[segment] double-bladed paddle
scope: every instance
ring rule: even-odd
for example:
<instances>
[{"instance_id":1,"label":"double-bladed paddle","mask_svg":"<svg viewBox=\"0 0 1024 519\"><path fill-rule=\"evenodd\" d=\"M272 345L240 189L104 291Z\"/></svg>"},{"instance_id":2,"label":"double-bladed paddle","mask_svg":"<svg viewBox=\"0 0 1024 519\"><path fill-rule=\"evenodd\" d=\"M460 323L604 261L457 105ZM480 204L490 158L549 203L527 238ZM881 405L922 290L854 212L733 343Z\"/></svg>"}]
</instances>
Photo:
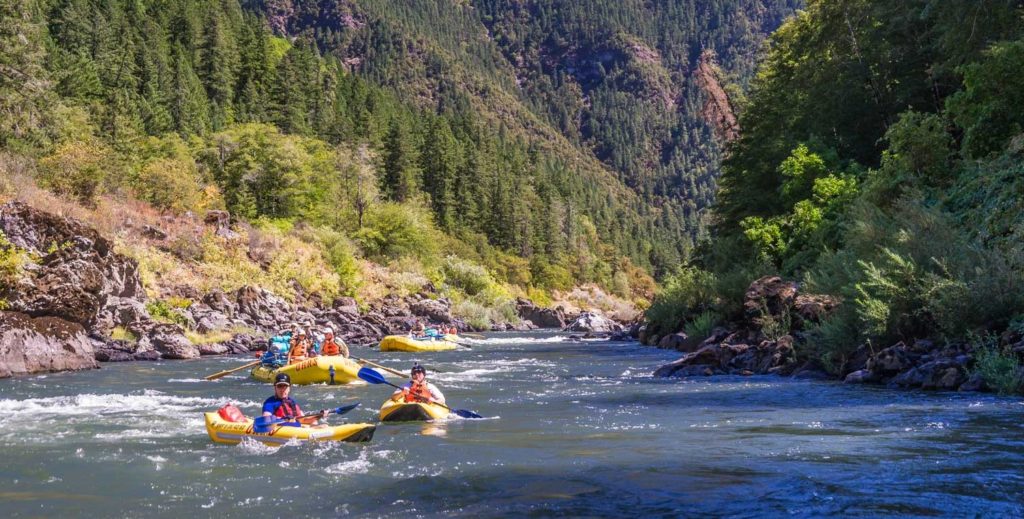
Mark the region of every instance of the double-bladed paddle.
<instances>
[{"instance_id":1,"label":"double-bladed paddle","mask_svg":"<svg viewBox=\"0 0 1024 519\"><path fill-rule=\"evenodd\" d=\"M385 384L400 390L402 389L400 386L390 383L379 373L368 367L364 367L359 370L358 375L360 379L372 384ZM445 405L438 402L431 402L435 405L445 408L450 412L464 418L474 418L478 419L483 417L475 412L463 409L453 409Z\"/></svg>"},{"instance_id":2,"label":"double-bladed paddle","mask_svg":"<svg viewBox=\"0 0 1024 519\"><path fill-rule=\"evenodd\" d=\"M284 418L261 416L256 417L253 421L254 430L265 429L271 426L287 422L293 422L298 421L304 418L315 417L320 413L304 415L292 418ZM357 402L356 403L328 410L326 414L335 414L340 415L345 414L358 407L361 403Z\"/></svg>"}]
</instances>

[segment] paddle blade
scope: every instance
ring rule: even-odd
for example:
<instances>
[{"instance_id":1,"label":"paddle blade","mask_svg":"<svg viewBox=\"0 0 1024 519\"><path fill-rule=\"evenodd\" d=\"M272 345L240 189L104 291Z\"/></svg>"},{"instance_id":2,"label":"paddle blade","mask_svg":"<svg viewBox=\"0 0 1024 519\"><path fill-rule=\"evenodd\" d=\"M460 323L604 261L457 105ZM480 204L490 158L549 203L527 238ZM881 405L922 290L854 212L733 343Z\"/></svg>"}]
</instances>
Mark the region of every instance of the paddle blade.
<instances>
[{"instance_id":1,"label":"paddle blade","mask_svg":"<svg viewBox=\"0 0 1024 519\"><path fill-rule=\"evenodd\" d=\"M463 409L452 409L451 412L463 418L472 419L480 419L484 418L484 417L472 411L467 410Z\"/></svg>"},{"instance_id":2,"label":"paddle blade","mask_svg":"<svg viewBox=\"0 0 1024 519\"><path fill-rule=\"evenodd\" d=\"M358 372L358 377L363 380L369 383L374 384L387 384L387 382L383 376L379 373L368 367L362 367Z\"/></svg>"},{"instance_id":3,"label":"paddle blade","mask_svg":"<svg viewBox=\"0 0 1024 519\"><path fill-rule=\"evenodd\" d=\"M353 410L361 404L358 402L346 406L339 407L331 411L333 412L331 413L341 415Z\"/></svg>"}]
</instances>

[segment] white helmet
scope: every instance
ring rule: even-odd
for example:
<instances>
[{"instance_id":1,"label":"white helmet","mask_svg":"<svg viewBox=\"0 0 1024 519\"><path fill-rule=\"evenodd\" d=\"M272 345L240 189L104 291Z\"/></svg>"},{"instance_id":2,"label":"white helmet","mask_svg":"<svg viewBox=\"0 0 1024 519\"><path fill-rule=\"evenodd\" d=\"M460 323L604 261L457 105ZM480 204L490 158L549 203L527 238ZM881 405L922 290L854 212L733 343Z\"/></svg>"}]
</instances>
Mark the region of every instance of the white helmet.
<instances>
[{"instance_id":1,"label":"white helmet","mask_svg":"<svg viewBox=\"0 0 1024 519\"><path fill-rule=\"evenodd\" d=\"M324 334L328 334L333 335L334 333L333 329L331 327L327 327L323 329Z\"/></svg>"}]
</instances>

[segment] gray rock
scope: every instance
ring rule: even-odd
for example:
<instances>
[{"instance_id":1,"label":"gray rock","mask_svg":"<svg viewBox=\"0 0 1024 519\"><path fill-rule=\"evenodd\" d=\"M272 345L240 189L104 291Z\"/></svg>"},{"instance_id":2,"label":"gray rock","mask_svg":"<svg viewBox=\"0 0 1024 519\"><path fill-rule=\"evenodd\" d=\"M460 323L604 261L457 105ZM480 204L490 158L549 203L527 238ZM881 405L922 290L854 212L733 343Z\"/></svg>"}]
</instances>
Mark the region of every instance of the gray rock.
<instances>
[{"instance_id":1,"label":"gray rock","mask_svg":"<svg viewBox=\"0 0 1024 519\"><path fill-rule=\"evenodd\" d=\"M516 308L517 314L521 319L530 321L540 328L556 328L560 329L565 327L566 323L564 311L560 308L554 309L540 307L528 299L522 298L516 298Z\"/></svg>"},{"instance_id":2,"label":"gray rock","mask_svg":"<svg viewBox=\"0 0 1024 519\"><path fill-rule=\"evenodd\" d=\"M450 304L445 300L422 299L422 300L411 302L409 308L413 315L426 318L431 322L445 324L449 324L452 319L450 312Z\"/></svg>"},{"instance_id":3,"label":"gray rock","mask_svg":"<svg viewBox=\"0 0 1024 519\"><path fill-rule=\"evenodd\" d=\"M9 377L13 375L72 370L91 369L97 367L92 343L81 325L53 317L32 317L18 312L0 311L0 378Z\"/></svg>"},{"instance_id":4,"label":"gray rock","mask_svg":"<svg viewBox=\"0 0 1024 519\"><path fill-rule=\"evenodd\" d=\"M184 335L183 330L179 325L165 324L156 324L148 332L146 337L154 350L158 352L163 359L192 359L200 357L199 348L193 344Z\"/></svg>"},{"instance_id":5,"label":"gray rock","mask_svg":"<svg viewBox=\"0 0 1024 519\"><path fill-rule=\"evenodd\" d=\"M598 332L607 333L612 332L623 331L622 325L595 312L584 312L565 328L565 331L576 332L589 332L593 333Z\"/></svg>"},{"instance_id":6,"label":"gray rock","mask_svg":"<svg viewBox=\"0 0 1024 519\"><path fill-rule=\"evenodd\" d=\"M849 373L844 379L844 383L855 384L868 383L876 381L875 377L867 368Z\"/></svg>"}]
</instances>

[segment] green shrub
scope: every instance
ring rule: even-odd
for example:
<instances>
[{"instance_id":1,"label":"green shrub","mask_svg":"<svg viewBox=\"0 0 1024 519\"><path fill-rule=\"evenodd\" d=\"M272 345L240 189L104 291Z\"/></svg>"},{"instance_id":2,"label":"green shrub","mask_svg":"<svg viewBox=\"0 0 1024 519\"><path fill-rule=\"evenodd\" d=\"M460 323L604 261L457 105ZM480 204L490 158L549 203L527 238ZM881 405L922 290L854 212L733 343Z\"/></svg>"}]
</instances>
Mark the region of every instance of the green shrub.
<instances>
[{"instance_id":1,"label":"green shrub","mask_svg":"<svg viewBox=\"0 0 1024 519\"><path fill-rule=\"evenodd\" d=\"M850 307L841 307L836 313L817 324L810 327L807 331L807 341L799 353L803 360L817 360L830 373L834 375L843 375L842 370L847 361L859 346L861 342L861 335L858 329L856 317Z\"/></svg>"},{"instance_id":2,"label":"green shrub","mask_svg":"<svg viewBox=\"0 0 1024 519\"><path fill-rule=\"evenodd\" d=\"M761 328L762 333L769 341L776 341L784 336L789 335L792 327L792 320L790 311L788 306L783 308L779 315L773 315L768 308L766 301L762 300L760 304L760 316L753 321Z\"/></svg>"},{"instance_id":3,"label":"green shrub","mask_svg":"<svg viewBox=\"0 0 1024 519\"><path fill-rule=\"evenodd\" d=\"M365 217L364 227L356 232L355 239L369 256L379 259L395 259L404 256L411 256L426 260L436 257L440 234L433 225L430 214L423 208L410 204L384 203L370 207Z\"/></svg>"},{"instance_id":4,"label":"green shrub","mask_svg":"<svg viewBox=\"0 0 1024 519\"><path fill-rule=\"evenodd\" d=\"M446 283L460 289L468 295L473 296L479 294L495 283L489 273L481 266L449 255L442 265L442 272Z\"/></svg>"},{"instance_id":5,"label":"green shrub","mask_svg":"<svg viewBox=\"0 0 1024 519\"><path fill-rule=\"evenodd\" d=\"M182 325L183 327L187 325L188 320L176 310L182 308L179 300L171 300L157 299L146 303L147 310L152 318L159 322Z\"/></svg>"},{"instance_id":6,"label":"green shrub","mask_svg":"<svg viewBox=\"0 0 1024 519\"><path fill-rule=\"evenodd\" d=\"M119 326L112 329L110 335L111 340L123 341L133 343L137 341L138 337L134 334L128 330Z\"/></svg>"},{"instance_id":7,"label":"green shrub","mask_svg":"<svg viewBox=\"0 0 1024 519\"><path fill-rule=\"evenodd\" d=\"M696 313L710 310L716 302L715 281L714 275L706 271L693 267L685 267L667 280L661 293L657 295L645 314L653 331L659 334L675 332L681 328L685 319Z\"/></svg>"},{"instance_id":8,"label":"green shrub","mask_svg":"<svg viewBox=\"0 0 1024 519\"><path fill-rule=\"evenodd\" d=\"M972 372L980 375L987 385L1001 394L1018 394L1024 387L1024 380L1021 373L1021 364L1015 353L1007 348L1000 348L998 344L998 338L990 335L973 338L975 365Z\"/></svg>"},{"instance_id":9,"label":"green shrub","mask_svg":"<svg viewBox=\"0 0 1024 519\"><path fill-rule=\"evenodd\" d=\"M689 337L702 340L710 336L711 332L719 321L719 316L715 313L711 311L704 311L694 317L684 325L684 333Z\"/></svg>"},{"instance_id":10,"label":"green shrub","mask_svg":"<svg viewBox=\"0 0 1024 519\"><path fill-rule=\"evenodd\" d=\"M52 154L39 161L40 180L43 185L59 194L71 197L86 204L94 204L106 181L113 162L111 151L98 142L86 142L74 141L60 144Z\"/></svg>"}]
</instances>

